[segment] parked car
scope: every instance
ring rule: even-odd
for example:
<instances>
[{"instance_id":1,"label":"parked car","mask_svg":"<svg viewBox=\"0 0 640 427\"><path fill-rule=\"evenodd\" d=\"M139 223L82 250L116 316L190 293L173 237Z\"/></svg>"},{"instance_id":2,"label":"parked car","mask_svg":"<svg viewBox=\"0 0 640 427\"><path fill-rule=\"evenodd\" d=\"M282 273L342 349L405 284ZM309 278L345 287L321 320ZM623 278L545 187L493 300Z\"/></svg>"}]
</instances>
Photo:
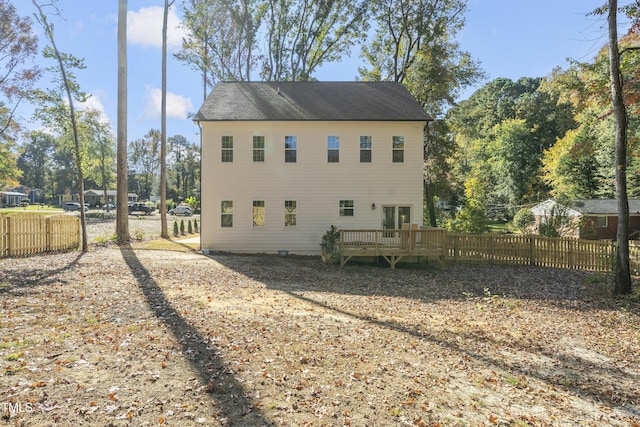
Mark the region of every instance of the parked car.
<instances>
[{"instance_id":1,"label":"parked car","mask_svg":"<svg viewBox=\"0 0 640 427\"><path fill-rule=\"evenodd\" d=\"M176 206L176 207L170 210L169 209L169 214L172 215L179 215L190 216L194 213L193 212L192 208L189 206Z\"/></svg>"},{"instance_id":2,"label":"parked car","mask_svg":"<svg viewBox=\"0 0 640 427\"><path fill-rule=\"evenodd\" d=\"M63 207L64 211L80 211L81 207L80 203L76 202L66 202ZM85 212L88 211L88 207L86 205L84 208Z\"/></svg>"},{"instance_id":3,"label":"parked car","mask_svg":"<svg viewBox=\"0 0 640 427\"><path fill-rule=\"evenodd\" d=\"M111 203L109 203L102 206L103 209L108 209L110 210L115 209L115 205Z\"/></svg>"},{"instance_id":4,"label":"parked car","mask_svg":"<svg viewBox=\"0 0 640 427\"><path fill-rule=\"evenodd\" d=\"M155 211L155 207L153 206L147 205L144 203L133 203L128 205L128 212L129 214L136 213L142 213L146 215L150 215L151 214Z\"/></svg>"}]
</instances>

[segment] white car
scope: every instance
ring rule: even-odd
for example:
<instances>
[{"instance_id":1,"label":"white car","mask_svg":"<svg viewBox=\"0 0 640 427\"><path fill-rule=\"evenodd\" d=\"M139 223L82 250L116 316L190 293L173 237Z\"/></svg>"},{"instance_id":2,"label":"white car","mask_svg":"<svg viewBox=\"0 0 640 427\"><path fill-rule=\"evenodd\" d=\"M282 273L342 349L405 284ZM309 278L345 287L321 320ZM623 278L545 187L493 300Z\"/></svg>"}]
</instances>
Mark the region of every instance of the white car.
<instances>
[{"instance_id":1,"label":"white car","mask_svg":"<svg viewBox=\"0 0 640 427\"><path fill-rule=\"evenodd\" d=\"M190 206L176 206L176 207L170 210L169 209L169 214L172 215L178 215L191 216L193 212Z\"/></svg>"}]
</instances>

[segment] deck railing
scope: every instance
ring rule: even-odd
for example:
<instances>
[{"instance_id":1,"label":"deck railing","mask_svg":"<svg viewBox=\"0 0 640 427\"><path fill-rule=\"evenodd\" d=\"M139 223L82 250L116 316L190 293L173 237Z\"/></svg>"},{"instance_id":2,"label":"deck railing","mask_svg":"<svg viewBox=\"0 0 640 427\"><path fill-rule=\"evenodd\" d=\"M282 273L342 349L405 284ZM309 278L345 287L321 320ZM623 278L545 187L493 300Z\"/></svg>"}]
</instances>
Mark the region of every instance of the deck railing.
<instances>
[{"instance_id":1,"label":"deck railing","mask_svg":"<svg viewBox=\"0 0 640 427\"><path fill-rule=\"evenodd\" d=\"M443 259L446 254L446 230L437 228L406 228L402 229L364 229L360 230L354 229L340 230L339 248L342 266L353 257L363 257L382 256L394 267L401 258L407 256L436 256Z\"/></svg>"},{"instance_id":2,"label":"deck railing","mask_svg":"<svg viewBox=\"0 0 640 427\"><path fill-rule=\"evenodd\" d=\"M73 249L78 247L80 242L80 219L74 216L62 215L45 217L40 215L30 214L20 214L22 215L0 216L0 257L19 256L45 252Z\"/></svg>"},{"instance_id":3,"label":"deck railing","mask_svg":"<svg viewBox=\"0 0 640 427\"><path fill-rule=\"evenodd\" d=\"M496 234L473 235L458 233L448 233L445 229L433 228L419 228L415 227L393 230L368 229L358 230L340 230L339 248L342 266L353 257L384 257L393 268L400 259L407 256L428 257L438 257L439 261L462 262L476 262L521 265L530 265L593 271L611 271L615 255L615 243L607 241L581 240L566 238L550 238L533 235L524 236ZM636 271L640 268L640 248L631 244L631 268Z\"/></svg>"}]
</instances>

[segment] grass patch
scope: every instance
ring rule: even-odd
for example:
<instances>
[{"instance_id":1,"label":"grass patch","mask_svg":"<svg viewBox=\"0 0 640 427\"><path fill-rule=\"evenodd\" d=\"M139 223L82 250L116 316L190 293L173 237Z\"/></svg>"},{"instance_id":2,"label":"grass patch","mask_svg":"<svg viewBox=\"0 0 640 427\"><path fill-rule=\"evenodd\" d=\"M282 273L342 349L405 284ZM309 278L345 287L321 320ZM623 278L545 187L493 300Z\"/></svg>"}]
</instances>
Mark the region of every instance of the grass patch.
<instances>
[{"instance_id":1,"label":"grass patch","mask_svg":"<svg viewBox=\"0 0 640 427\"><path fill-rule=\"evenodd\" d=\"M167 239L161 239L149 240L136 243L135 246L136 249L163 250L175 251L184 252L197 251L200 247L200 243L183 243L177 238L171 238ZM193 235L195 236L190 237L197 237L197 235Z\"/></svg>"},{"instance_id":2,"label":"grass patch","mask_svg":"<svg viewBox=\"0 0 640 427\"><path fill-rule=\"evenodd\" d=\"M0 349L13 349L11 348L17 349L26 348L34 345L36 341L30 340L16 340L14 341L8 341L0 343Z\"/></svg>"}]
</instances>

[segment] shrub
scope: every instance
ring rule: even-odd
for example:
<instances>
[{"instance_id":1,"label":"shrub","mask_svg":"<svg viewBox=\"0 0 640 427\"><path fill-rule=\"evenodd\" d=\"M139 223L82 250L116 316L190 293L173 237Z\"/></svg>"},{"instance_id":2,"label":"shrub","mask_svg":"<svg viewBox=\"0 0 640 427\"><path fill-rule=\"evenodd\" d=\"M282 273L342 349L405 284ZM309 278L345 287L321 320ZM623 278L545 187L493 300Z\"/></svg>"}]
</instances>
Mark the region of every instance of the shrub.
<instances>
[{"instance_id":1,"label":"shrub","mask_svg":"<svg viewBox=\"0 0 640 427\"><path fill-rule=\"evenodd\" d=\"M179 232L178 223L174 221L173 232L174 236L178 236L179 234Z\"/></svg>"},{"instance_id":2,"label":"shrub","mask_svg":"<svg viewBox=\"0 0 640 427\"><path fill-rule=\"evenodd\" d=\"M322 258L325 263L332 264L337 264L340 260L340 255L337 243L339 242L340 235L340 231L332 224L330 228L322 238L321 244L320 244L322 252Z\"/></svg>"},{"instance_id":3,"label":"shrub","mask_svg":"<svg viewBox=\"0 0 640 427\"><path fill-rule=\"evenodd\" d=\"M190 219L188 222L187 231L188 229L188 234L192 234L193 232L192 223Z\"/></svg>"},{"instance_id":4,"label":"shrub","mask_svg":"<svg viewBox=\"0 0 640 427\"><path fill-rule=\"evenodd\" d=\"M518 210L513 219L513 224L514 228L518 230L522 234L527 234L529 229L535 222L535 217L529 208L523 208Z\"/></svg>"},{"instance_id":5,"label":"shrub","mask_svg":"<svg viewBox=\"0 0 640 427\"><path fill-rule=\"evenodd\" d=\"M185 235L185 227L184 220L181 220L180 225L180 234Z\"/></svg>"},{"instance_id":6,"label":"shrub","mask_svg":"<svg viewBox=\"0 0 640 427\"><path fill-rule=\"evenodd\" d=\"M195 233L198 233L199 229L198 231L198 223L196 219L195 218L193 222L194 226L194 229Z\"/></svg>"}]
</instances>

